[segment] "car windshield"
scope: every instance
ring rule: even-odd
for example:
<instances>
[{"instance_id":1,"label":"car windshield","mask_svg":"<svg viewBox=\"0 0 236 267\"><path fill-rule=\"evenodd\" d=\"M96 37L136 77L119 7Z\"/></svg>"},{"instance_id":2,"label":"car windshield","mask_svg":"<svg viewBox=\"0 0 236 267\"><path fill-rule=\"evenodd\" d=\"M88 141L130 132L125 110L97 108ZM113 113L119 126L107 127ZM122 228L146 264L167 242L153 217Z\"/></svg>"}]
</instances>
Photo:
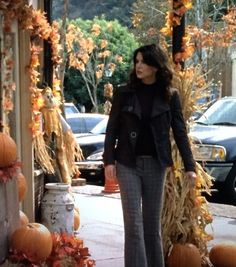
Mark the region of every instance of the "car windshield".
<instances>
[{"instance_id":1,"label":"car windshield","mask_svg":"<svg viewBox=\"0 0 236 267\"><path fill-rule=\"evenodd\" d=\"M71 128L73 133L76 134L83 133L87 133L91 131L97 123L98 123L103 119L100 117L81 117L79 118L76 117L72 118L68 118L67 121L69 124Z\"/></svg>"},{"instance_id":2,"label":"car windshield","mask_svg":"<svg viewBox=\"0 0 236 267\"><path fill-rule=\"evenodd\" d=\"M91 131L92 134L104 134L106 133L106 129L108 120L108 118L106 118L104 119L95 126Z\"/></svg>"},{"instance_id":3,"label":"car windshield","mask_svg":"<svg viewBox=\"0 0 236 267\"><path fill-rule=\"evenodd\" d=\"M215 102L212 106L208 108L204 114L196 121L196 123L208 125L236 125L236 99L228 98L230 99L221 99Z\"/></svg>"},{"instance_id":4,"label":"car windshield","mask_svg":"<svg viewBox=\"0 0 236 267\"><path fill-rule=\"evenodd\" d=\"M65 114L70 114L81 113L79 111L74 104L70 103L72 104L68 103L67 105L65 102L64 106Z\"/></svg>"}]
</instances>

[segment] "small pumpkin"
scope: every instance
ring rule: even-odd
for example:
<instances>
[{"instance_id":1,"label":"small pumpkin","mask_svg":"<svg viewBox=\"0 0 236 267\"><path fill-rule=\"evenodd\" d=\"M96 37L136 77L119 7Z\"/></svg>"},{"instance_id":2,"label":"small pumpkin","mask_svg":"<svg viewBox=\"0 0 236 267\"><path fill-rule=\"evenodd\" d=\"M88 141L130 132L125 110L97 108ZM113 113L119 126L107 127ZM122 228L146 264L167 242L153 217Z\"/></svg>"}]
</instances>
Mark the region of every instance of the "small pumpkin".
<instances>
[{"instance_id":1,"label":"small pumpkin","mask_svg":"<svg viewBox=\"0 0 236 267\"><path fill-rule=\"evenodd\" d=\"M201 267L201 257L200 253L198 249L195 245L189 243L183 244L175 243L177 244L174 244L169 256L168 255L167 262L167 266L170 267L190 267L188 266L195 267Z\"/></svg>"},{"instance_id":2,"label":"small pumpkin","mask_svg":"<svg viewBox=\"0 0 236 267\"><path fill-rule=\"evenodd\" d=\"M0 168L9 167L11 166L16 162L17 158L17 149L15 141L11 138L8 134L0 132Z\"/></svg>"},{"instance_id":3,"label":"small pumpkin","mask_svg":"<svg viewBox=\"0 0 236 267\"><path fill-rule=\"evenodd\" d=\"M25 254L25 255L31 259L36 262L39 262L45 260L51 253L53 244L51 234L47 228L43 225L38 223L29 223L25 226L23 226L19 228L14 231L11 237L11 247L12 249Z\"/></svg>"},{"instance_id":4,"label":"small pumpkin","mask_svg":"<svg viewBox=\"0 0 236 267\"><path fill-rule=\"evenodd\" d=\"M25 213L23 211L19 210L20 224L20 226L26 226L29 222L29 220Z\"/></svg>"},{"instance_id":5,"label":"small pumpkin","mask_svg":"<svg viewBox=\"0 0 236 267\"><path fill-rule=\"evenodd\" d=\"M217 244L213 246L210 250L209 254L209 258L214 267L235 267L236 265L236 244L234 243L220 243L222 244Z\"/></svg>"},{"instance_id":6,"label":"small pumpkin","mask_svg":"<svg viewBox=\"0 0 236 267\"><path fill-rule=\"evenodd\" d=\"M24 200L27 190L27 184L25 176L20 172L19 172L16 178L17 179L18 193L19 202L22 202Z\"/></svg>"},{"instance_id":7,"label":"small pumpkin","mask_svg":"<svg viewBox=\"0 0 236 267\"><path fill-rule=\"evenodd\" d=\"M74 229L75 231L79 229L80 225L80 215L79 210L76 206L74 209Z\"/></svg>"}]
</instances>

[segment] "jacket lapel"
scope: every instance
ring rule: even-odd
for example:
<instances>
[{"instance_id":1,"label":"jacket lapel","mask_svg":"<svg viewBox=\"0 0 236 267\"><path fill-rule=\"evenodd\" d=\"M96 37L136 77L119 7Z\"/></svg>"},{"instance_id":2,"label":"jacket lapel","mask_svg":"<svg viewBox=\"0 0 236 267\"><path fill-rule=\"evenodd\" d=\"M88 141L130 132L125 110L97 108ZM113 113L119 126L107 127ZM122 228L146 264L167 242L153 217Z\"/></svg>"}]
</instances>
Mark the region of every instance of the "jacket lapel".
<instances>
[{"instance_id":1,"label":"jacket lapel","mask_svg":"<svg viewBox=\"0 0 236 267\"><path fill-rule=\"evenodd\" d=\"M133 114L139 118L140 120L141 118L141 107L137 97L134 91L130 91L129 94L129 95L127 99L128 100L122 109L123 111Z\"/></svg>"},{"instance_id":2,"label":"jacket lapel","mask_svg":"<svg viewBox=\"0 0 236 267\"><path fill-rule=\"evenodd\" d=\"M155 117L161 114L162 113L167 111L170 110L170 107L168 103L164 101L157 95L156 95L154 99L153 104L151 115L151 118Z\"/></svg>"},{"instance_id":3,"label":"jacket lapel","mask_svg":"<svg viewBox=\"0 0 236 267\"><path fill-rule=\"evenodd\" d=\"M167 111L171 109L170 108L169 104L162 100L160 96L157 94L156 94L153 101L153 105L151 114L151 118L155 117L162 113ZM141 107L138 99L134 91L130 91L132 95L131 97L131 101L128 107L126 107L126 111L132 113L138 117L140 120L141 118Z\"/></svg>"}]
</instances>

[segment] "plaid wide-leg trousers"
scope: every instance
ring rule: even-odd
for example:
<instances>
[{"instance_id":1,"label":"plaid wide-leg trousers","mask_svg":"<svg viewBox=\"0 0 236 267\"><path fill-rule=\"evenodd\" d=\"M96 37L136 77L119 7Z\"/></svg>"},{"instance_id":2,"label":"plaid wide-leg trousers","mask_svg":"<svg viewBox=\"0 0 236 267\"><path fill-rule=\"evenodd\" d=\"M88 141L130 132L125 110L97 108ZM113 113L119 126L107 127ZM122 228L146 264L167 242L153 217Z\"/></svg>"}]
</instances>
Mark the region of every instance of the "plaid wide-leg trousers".
<instances>
[{"instance_id":1,"label":"plaid wide-leg trousers","mask_svg":"<svg viewBox=\"0 0 236 267\"><path fill-rule=\"evenodd\" d=\"M164 184L166 168L159 165L155 158L148 156L139 156L136 161L136 167L131 168L117 162L117 178L119 183L120 189L123 212L125 239L125 267L164 267L164 262L161 232L161 217L163 204Z\"/></svg>"}]
</instances>

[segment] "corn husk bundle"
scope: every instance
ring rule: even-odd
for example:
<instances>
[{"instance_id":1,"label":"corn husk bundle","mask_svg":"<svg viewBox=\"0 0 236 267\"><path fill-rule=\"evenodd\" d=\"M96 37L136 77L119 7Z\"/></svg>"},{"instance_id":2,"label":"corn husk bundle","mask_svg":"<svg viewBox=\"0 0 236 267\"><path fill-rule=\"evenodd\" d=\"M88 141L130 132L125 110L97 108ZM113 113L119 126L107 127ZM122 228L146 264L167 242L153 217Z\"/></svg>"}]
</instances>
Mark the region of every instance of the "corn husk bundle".
<instances>
[{"instance_id":1,"label":"corn husk bundle","mask_svg":"<svg viewBox=\"0 0 236 267\"><path fill-rule=\"evenodd\" d=\"M207 233L205 229L208 224L212 222L212 217L208 209L208 204L206 200L202 195L202 191L210 194L210 188L212 185L212 179L202 168L198 163L196 167L197 179L196 186L194 189L190 190L188 179L185 176L182 160L173 138L171 138L172 144L172 154L175 165L167 170L165 189L165 196L162 220L162 229L164 252L167 257L174 243L192 243L197 246L201 254L203 264L207 265L208 260L207 243L213 237ZM176 71L174 79L174 87L178 89L180 94L183 111L183 114L187 123L187 127L189 129L190 117L197 108L202 108L197 106L196 101L207 94L207 89L209 85L206 83L200 66L196 66L182 71Z\"/></svg>"},{"instance_id":2,"label":"corn husk bundle","mask_svg":"<svg viewBox=\"0 0 236 267\"><path fill-rule=\"evenodd\" d=\"M104 97L110 98L111 99L113 95L113 85L110 83L106 83L104 86Z\"/></svg>"},{"instance_id":3,"label":"corn husk bundle","mask_svg":"<svg viewBox=\"0 0 236 267\"><path fill-rule=\"evenodd\" d=\"M76 139L72 131L70 129L63 134L64 142L66 144L65 149L66 158L70 175L73 177L74 175L79 176L80 174L80 172L78 168L75 163L75 159L77 161L84 159L82 151L79 145L76 141Z\"/></svg>"},{"instance_id":4,"label":"corn husk bundle","mask_svg":"<svg viewBox=\"0 0 236 267\"><path fill-rule=\"evenodd\" d=\"M53 163L53 160L50 155L49 155L47 146L44 139L43 134L41 131L34 136L33 141L34 154L35 160L40 166L43 170L44 172L52 174L56 172L55 171L52 161Z\"/></svg>"}]
</instances>

